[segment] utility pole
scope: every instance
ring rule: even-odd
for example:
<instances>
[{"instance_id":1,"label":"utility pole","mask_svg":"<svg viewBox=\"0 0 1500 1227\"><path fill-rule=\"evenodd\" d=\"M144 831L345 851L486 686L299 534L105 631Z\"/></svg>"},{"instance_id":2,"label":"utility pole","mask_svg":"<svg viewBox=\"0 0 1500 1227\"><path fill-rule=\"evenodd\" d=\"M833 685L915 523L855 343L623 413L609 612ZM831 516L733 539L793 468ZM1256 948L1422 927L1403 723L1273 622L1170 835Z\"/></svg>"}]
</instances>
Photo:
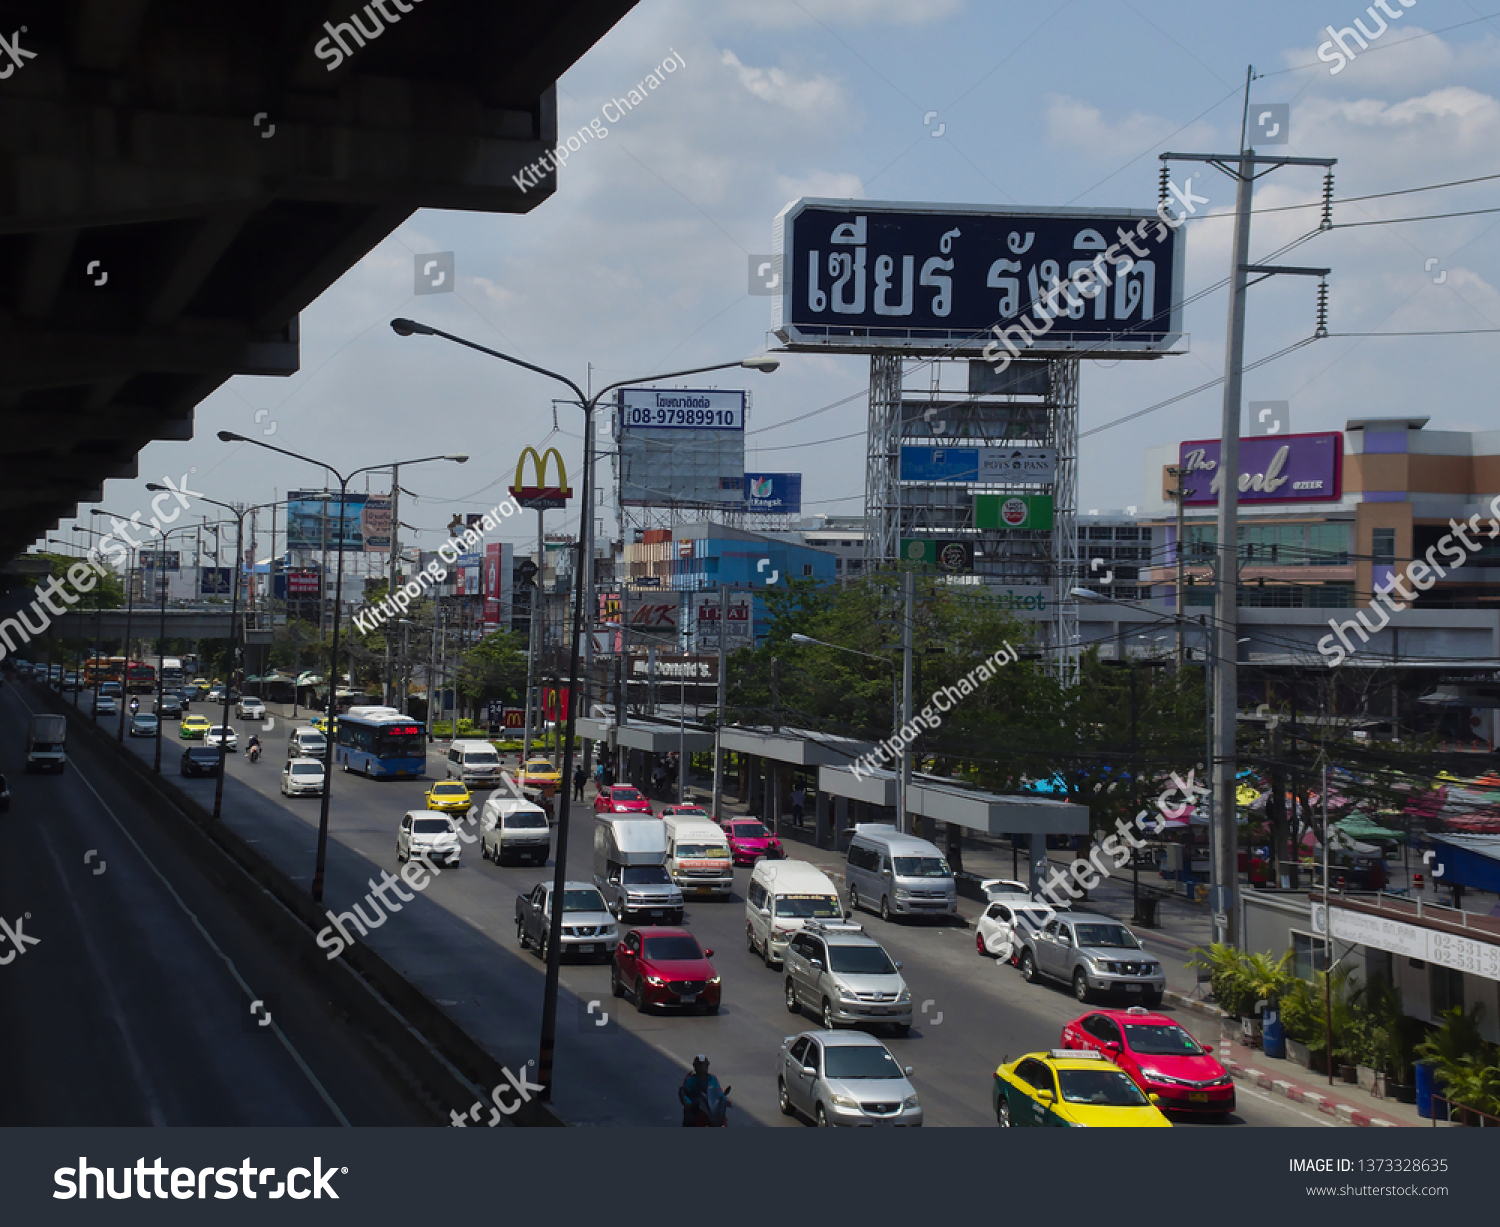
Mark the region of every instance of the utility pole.
<instances>
[{"instance_id":1,"label":"utility pole","mask_svg":"<svg viewBox=\"0 0 1500 1227\"><path fill-rule=\"evenodd\" d=\"M539 569L532 578L534 582L531 593L531 616L529 620L529 640L527 680L525 700L525 726L523 734L522 770L520 775L524 775L525 763L531 758L531 736L535 708L541 706L534 703L534 691L538 648L540 600L543 583L544 541L543 521L544 512L538 508L537 564ZM563 781L570 786L572 782Z\"/></svg>"},{"instance_id":2,"label":"utility pole","mask_svg":"<svg viewBox=\"0 0 1500 1227\"><path fill-rule=\"evenodd\" d=\"M1174 609L1176 616L1176 638L1175 671L1180 673L1184 662L1184 640L1182 620L1185 604L1185 499L1194 492L1182 482L1188 471L1176 466L1167 468L1167 474L1174 480L1174 488L1167 491L1167 496L1176 502L1175 590Z\"/></svg>"},{"instance_id":3,"label":"utility pole","mask_svg":"<svg viewBox=\"0 0 1500 1227\"><path fill-rule=\"evenodd\" d=\"M728 585L720 584L717 697L717 713L715 736L712 812L714 820L720 820L723 795L723 752L721 746L722 732L726 716L726 672L728 621Z\"/></svg>"},{"instance_id":4,"label":"utility pole","mask_svg":"<svg viewBox=\"0 0 1500 1227\"><path fill-rule=\"evenodd\" d=\"M915 572L908 569L903 576L904 595L902 625L902 659L901 721L897 732L909 727L912 717L913 661L915 600ZM908 829L907 803L911 768L911 753L902 746L898 775L898 831L905 833Z\"/></svg>"},{"instance_id":5,"label":"utility pole","mask_svg":"<svg viewBox=\"0 0 1500 1227\"><path fill-rule=\"evenodd\" d=\"M1169 160L1210 163L1236 181L1236 208L1231 267L1232 289L1228 319L1220 452L1214 484L1219 487L1217 545L1220 555L1216 589L1216 699L1213 731L1212 782L1215 801L1210 901L1215 941L1237 946L1238 842L1236 821L1237 631L1239 450L1247 289L1251 272L1265 276L1284 274L1327 277L1331 269L1249 264L1252 195L1257 165L1272 169L1288 166L1322 166L1327 173L1337 159L1260 156L1247 144L1252 67L1247 70L1240 151L1236 154L1161 153L1163 190L1168 186ZM1325 173L1323 228L1331 228L1332 174ZM1326 335L1324 316L1326 285L1320 293L1318 335Z\"/></svg>"},{"instance_id":6,"label":"utility pole","mask_svg":"<svg viewBox=\"0 0 1500 1227\"><path fill-rule=\"evenodd\" d=\"M399 576L399 465L393 465L390 507L391 525L389 543L389 557L388 596L395 593ZM383 684L383 700L386 705L393 705L393 686L392 636L388 633L385 637ZM404 697L401 706L405 710Z\"/></svg>"}]
</instances>

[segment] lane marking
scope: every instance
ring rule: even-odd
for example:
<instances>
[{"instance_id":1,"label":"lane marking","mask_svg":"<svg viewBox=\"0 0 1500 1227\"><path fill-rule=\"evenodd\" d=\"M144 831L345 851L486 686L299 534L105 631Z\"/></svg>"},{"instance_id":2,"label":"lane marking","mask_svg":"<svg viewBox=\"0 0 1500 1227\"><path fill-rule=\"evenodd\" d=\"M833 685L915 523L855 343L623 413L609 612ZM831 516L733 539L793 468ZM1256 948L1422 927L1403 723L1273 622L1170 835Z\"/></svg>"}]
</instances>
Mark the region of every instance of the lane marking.
<instances>
[{"instance_id":1,"label":"lane marking","mask_svg":"<svg viewBox=\"0 0 1500 1227\"><path fill-rule=\"evenodd\" d=\"M196 928L210 948L224 963L233 978L251 1001L258 997L241 974L234 960L221 949L196 914L123 824L112 808L81 771L75 776L96 798L104 811ZM352 1127L351 1123L278 1024L271 1020L270 1028L294 1062L342 1127ZM22 696L20 701L29 713L36 714Z\"/></svg>"}]
</instances>

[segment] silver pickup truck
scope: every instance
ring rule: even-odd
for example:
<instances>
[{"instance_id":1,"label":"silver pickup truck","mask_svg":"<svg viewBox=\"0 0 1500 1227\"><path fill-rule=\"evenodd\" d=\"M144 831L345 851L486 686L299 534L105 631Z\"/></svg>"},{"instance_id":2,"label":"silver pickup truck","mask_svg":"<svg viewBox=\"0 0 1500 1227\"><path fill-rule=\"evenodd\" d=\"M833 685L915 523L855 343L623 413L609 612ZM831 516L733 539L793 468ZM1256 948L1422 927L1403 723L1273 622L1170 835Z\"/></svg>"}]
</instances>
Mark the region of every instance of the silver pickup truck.
<instances>
[{"instance_id":1,"label":"silver pickup truck","mask_svg":"<svg viewBox=\"0 0 1500 1227\"><path fill-rule=\"evenodd\" d=\"M602 962L610 961L618 944L619 935L615 917L609 913L599 892L591 883L567 882L564 889L560 954L595 958ZM522 949L532 948L541 959L546 960L551 912L552 884L539 882L528 894L518 897L515 908L518 941Z\"/></svg>"}]
</instances>

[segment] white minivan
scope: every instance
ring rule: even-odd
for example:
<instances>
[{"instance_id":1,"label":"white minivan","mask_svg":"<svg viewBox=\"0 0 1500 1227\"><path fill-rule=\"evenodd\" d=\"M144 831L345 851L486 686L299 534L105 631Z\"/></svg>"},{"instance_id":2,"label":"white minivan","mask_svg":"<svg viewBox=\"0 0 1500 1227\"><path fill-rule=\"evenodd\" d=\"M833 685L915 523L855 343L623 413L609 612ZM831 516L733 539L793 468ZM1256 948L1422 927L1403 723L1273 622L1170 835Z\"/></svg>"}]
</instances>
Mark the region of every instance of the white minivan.
<instances>
[{"instance_id":1,"label":"white minivan","mask_svg":"<svg viewBox=\"0 0 1500 1227\"><path fill-rule=\"evenodd\" d=\"M664 816L662 820L667 836L666 870L685 897L729 897L733 887L733 863L731 850L724 832L714 823L696 815Z\"/></svg>"},{"instance_id":2,"label":"white minivan","mask_svg":"<svg viewBox=\"0 0 1500 1227\"><path fill-rule=\"evenodd\" d=\"M787 944L809 919L843 921L845 915L836 887L823 872L807 862L793 860L760 861L754 867L747 893L746 914L747 944L750 951L759 954L767 967L781 967Z\"/></svg>"},{"instance_id":3,"label":"white minivan","mask_svg":"<svg viewBox=\"0 0 1500 1227\"><path fill-rule=\"evenodd\" d=\"M862 907L877 912L888 922L893 915L957 916L956 880L941 851L933 843L899 832L890 824L857 824L847 852L846 881L851 911Z\"/></svg>"},{"instance_id":4,"label":"white minivan","mask_svg":"<svg viewBox=\"0 0 1500 1227\"><path fill-rule=\"evenodd\" d=\"M546 864L550 853L551 833L546 811L532 802L507 795L501 790L497 790L485 802L479 813L482 857L503 865L509 859Z\"/></svg>"},{"instance_id":5,"label":"white minivan","mask_svg":"<svg viewBox=\"0 0 1500 1227\"><path fill-rule=\"evenodd\" d=\"M491 743L483 740L454 741L450 746L447 755L447 779L458 779L466 785L483 784L495 787L500 783L501 769L499 756Z\"/></svg>"}]
</instances>

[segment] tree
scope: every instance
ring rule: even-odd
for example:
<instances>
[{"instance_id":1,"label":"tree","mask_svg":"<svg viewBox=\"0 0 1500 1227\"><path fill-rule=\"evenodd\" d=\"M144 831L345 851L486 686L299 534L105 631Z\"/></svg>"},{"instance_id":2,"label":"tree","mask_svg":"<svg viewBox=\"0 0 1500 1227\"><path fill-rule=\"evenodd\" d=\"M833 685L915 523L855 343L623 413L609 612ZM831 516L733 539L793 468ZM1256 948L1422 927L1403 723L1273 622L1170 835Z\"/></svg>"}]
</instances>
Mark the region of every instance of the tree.
<instances>
[{"instance_id":1,"label":"tree","mask_svg":"<svg viewBox=\"0 0 1500 1227\"><path fill-rule=\"evenodd\" d=\"M495 631L462 655L459 666L458 687L461 696L480 707L489 699L502 699L508 703L516 704L523 700L527 673L527 644L523 638L510 631Z\"/></svg>"}]
</instances>

